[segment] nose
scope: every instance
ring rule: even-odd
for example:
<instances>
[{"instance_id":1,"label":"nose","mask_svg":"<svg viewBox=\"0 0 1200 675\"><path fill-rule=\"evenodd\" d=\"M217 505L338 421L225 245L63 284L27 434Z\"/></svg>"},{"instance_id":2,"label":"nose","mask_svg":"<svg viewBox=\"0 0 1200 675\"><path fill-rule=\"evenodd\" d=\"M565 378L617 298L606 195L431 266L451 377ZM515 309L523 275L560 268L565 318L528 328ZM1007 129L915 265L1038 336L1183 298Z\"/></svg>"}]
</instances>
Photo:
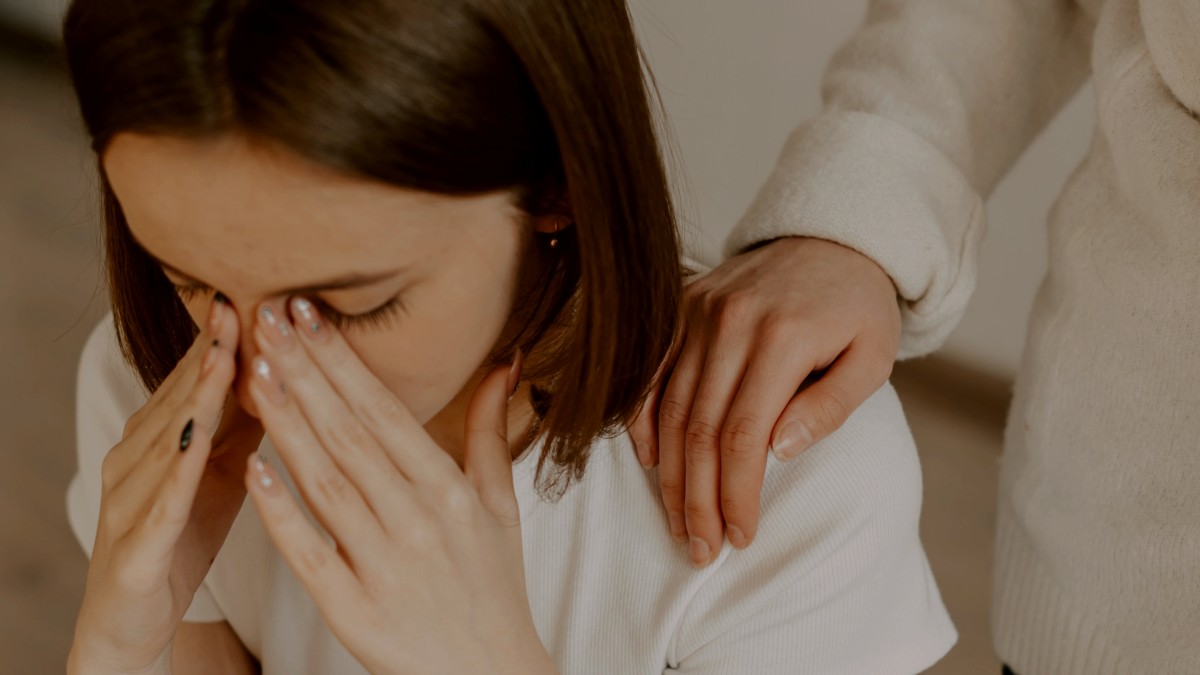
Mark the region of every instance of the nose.
<instances>
[{"instance_id":1,"label":"nose","mask_svg":"<svg viewBox=\"0 0 1200 675\"><path fill-rule=\"evenodd\" d=\"M241 407L250 415L256 418L261 417L249 389L250 382L253 375L252 363L254 358L259 352L254 336L257 304L250 304L245 308L230 301L237 314L239 323L238 351L236 356L237 362L237 372L233 385L233 390Z\"/></svg>"}]
</instances>

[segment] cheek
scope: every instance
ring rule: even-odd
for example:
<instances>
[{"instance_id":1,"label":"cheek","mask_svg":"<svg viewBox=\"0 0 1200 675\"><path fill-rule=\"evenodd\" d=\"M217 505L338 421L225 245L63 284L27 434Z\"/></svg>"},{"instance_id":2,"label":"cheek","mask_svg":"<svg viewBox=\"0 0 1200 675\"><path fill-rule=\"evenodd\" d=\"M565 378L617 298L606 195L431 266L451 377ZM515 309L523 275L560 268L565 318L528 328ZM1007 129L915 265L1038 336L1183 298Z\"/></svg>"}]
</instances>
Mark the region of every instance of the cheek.
<instances>
[{"instance_id":1,"label":"cheek","mask_svg":"<svg viewBox=\"0 0 1200 675\"><path fill-rule=\"evenodd\" d=\"M345 336L373 374L407 406L423 425L463 392L464 387L472 380L491 353L506 323L510 309L509 298L502 285L493 284L490 289L480 287L472 291L459 286L456 293L439 294L438 301L418 302L415 297L410 313L393 328L385 332L350 332Z\"/></svg>"}]
</instances>

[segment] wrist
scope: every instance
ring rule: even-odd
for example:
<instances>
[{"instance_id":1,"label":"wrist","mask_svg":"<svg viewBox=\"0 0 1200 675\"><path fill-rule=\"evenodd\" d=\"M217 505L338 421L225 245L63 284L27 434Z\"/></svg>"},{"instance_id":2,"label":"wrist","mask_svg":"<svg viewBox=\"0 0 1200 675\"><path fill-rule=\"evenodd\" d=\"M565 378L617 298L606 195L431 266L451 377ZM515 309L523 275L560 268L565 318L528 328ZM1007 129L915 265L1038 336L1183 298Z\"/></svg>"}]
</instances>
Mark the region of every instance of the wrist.
<instances>
[{"instance_id":1,"label":"wrist","mask_svg":"<svg viewBox=\"0 0 1200 675\"><path fill-rule=\"evenodd\" d=\"M154 662L143 668L133 670L113 667L105 664L103 660L90 655L77 644L73 644L68 654L66 666L66 675L172 675L172 649L170 644Z\"/></svg>"},{"instance_id":2,"label":"wrist","mask_svg":"<svg viewBox=\"0 0 1200 675\"><path fill-rule=\"evenodd\" d=\"M548 652L531 624L528 631L524 637L516 642L524 647L509 653L510 657L507 662L513 666L506 672L519 673L523 675L559 675L556 664Z\"/></svg>"}]
</instances>

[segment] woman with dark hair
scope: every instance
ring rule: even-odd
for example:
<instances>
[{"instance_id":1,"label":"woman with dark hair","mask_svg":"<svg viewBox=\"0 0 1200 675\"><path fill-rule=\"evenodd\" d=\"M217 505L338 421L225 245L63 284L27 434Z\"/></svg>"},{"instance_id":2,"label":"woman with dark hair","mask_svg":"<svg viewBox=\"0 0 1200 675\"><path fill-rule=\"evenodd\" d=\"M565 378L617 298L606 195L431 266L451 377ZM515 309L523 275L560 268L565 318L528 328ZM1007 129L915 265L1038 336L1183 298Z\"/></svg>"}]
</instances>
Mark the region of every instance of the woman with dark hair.
<instances>
[{"instance_id":1,"label":"woman with dark hair","mask_svg":"<svg viewBox=\"0 0 1200 675\"><path fill-rule=\"evenodd\" d=\"M956 639L917 537L921 484L915 450L893 389L884 387L837 433L787 466L771 465L764 483L765 522L751 551L713 551L702 570L693 569L687 549L659 536L665 520L655 479L637 464L622 424L643 401L673 341L685 273L636 43L624 2L346 0L161 1L75 0L63 25L71 74L98 162L112 317L94 330L81 359L78 387L79 471L67 492L70 521L92 561L67 669L73 673L251 672L282 673L663 673L916 673L939 659Z\"/></svg>"}]
</instances>

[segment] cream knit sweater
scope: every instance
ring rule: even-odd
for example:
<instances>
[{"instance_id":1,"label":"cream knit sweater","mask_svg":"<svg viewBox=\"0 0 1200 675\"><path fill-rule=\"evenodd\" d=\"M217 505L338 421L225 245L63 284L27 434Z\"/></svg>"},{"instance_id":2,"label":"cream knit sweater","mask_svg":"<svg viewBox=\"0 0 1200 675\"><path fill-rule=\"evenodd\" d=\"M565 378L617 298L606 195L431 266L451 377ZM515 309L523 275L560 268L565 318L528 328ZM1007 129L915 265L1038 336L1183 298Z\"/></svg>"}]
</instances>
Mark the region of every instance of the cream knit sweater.
<instances>
[{"instance_id":1,"label":"cream knit sweater","mask_svg":"<svg viewBox=\"0 0 1200 675\"><path fill-rule=\"evenodd\" d=\"M994 647L1019 675L1200 674L1200 120L1200 0L874 0L865 23L836 56L824 81L825 112L795 130L770 178L726 245L730 255L759 240L803 234L837 241L868 254L889 272L904 298L903 358L935 350L959 319L974 286L977 244L986 224L983 201L1024 148L1090 73L1094 80L1099 124L1089 153L1067 184L1050 220L1050 269L1036 300L1009 422L1001 475L993 618Z\"/></svg>"}]
</instances>

